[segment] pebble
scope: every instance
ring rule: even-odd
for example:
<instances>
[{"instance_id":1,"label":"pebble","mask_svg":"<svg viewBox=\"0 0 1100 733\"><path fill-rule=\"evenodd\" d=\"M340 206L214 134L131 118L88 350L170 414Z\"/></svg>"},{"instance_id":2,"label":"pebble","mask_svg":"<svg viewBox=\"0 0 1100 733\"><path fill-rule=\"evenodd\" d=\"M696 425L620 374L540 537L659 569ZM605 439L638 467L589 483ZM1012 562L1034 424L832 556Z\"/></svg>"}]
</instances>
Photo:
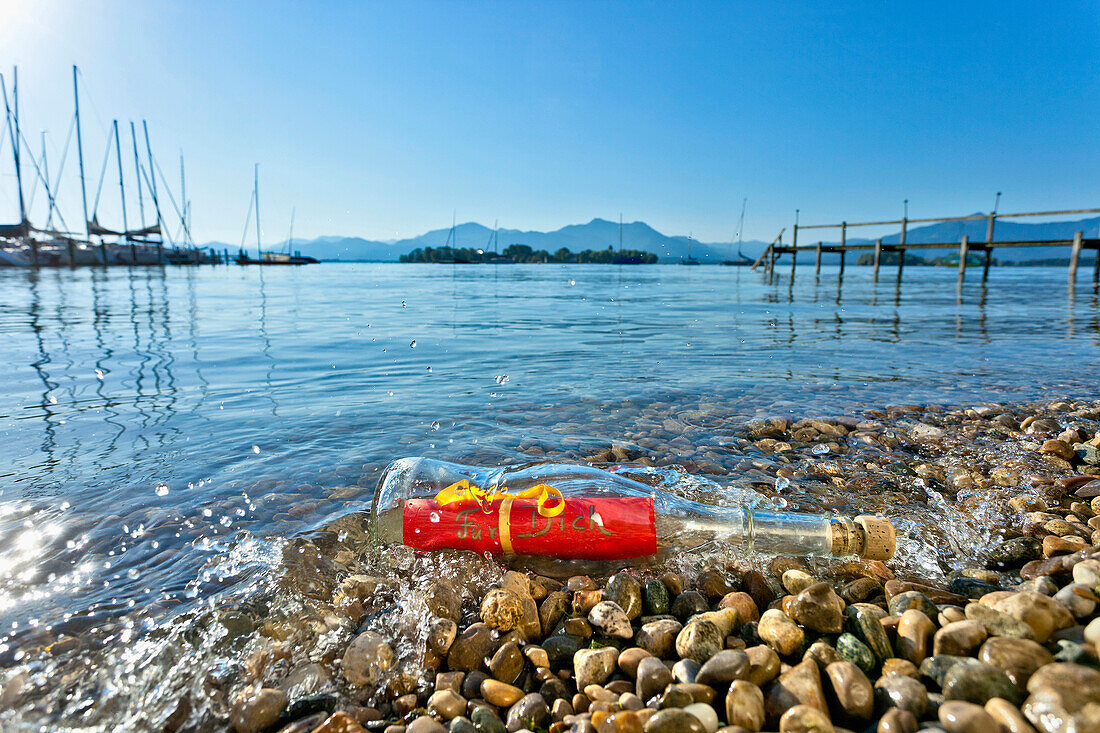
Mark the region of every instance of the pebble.
<instances>
[{"instance_id":1,"label":"pebble","mask_svg":"<svg viewBox=\"0 0 1100 733\"><path fill-rule=\"evenodd\" d=\"M542 696L538 693L530 693L511 706L507 715L506 728L511 733L522 730L537 730L545 727L545 723L550 714L550 710Z\"/></svg>"},{"instance_id":2,"label":"pebble","mask_svg":"<svg viewBox=\"0 0 1100 733\"><path fill-rule=\"evenodd\" d=\"M1071 583L1054 594L1053 598L1069 610L1071 614L1077 618L1083 618L1093 613L1097 605L1097 597L1090 586L1078 583Z\"/></svg>"},{"instance_id":3,"label":"pebble","mask_svg":"<svg viewBox=\"0 0 1100 733\"><path fill-rule=\"evenodd\" d=\"M480 606L480 618L491 629L502 632L508 632L518 627L524 615L523 603L518 596L510 591L502 589L495 589L488 592L484 597Z\"/></svg>"},{"instance_id":4,"label":"pebble","mask_svg":"<svg viewBox=\"0 0 1100 733\"><path fill-rule=\"evenodd\" d=\"M674 680L678 683L694 683L701 666L698 662L692 659L681 659L672 666L672 673Z\"/></svg>"},{"instance_id":5,"label":"pebble","mask_svg":"<svg viewBox=\"0 0 1100 733\"><path fill-rule=\"evenodd\" d=\"M514 684L522 673L525 665L525 657L515 642L507 642L501 646L491 658L489 664L489 671L493 678L508 684Z\"/></svg>"},{"instance_id":6,"label":"pebble","mask_svg":"<svg viewBox=\"0 0 1100 733\"><path fill-rule=\"evenodd\" d=\"M683 627L678 621L670 619L663 619L643 624L635 636L635 643L641 648L659 658L669 657L674 650L676 639Z\"/></svg>"},{"instance_id":7,"label":"pebble","mask_svg":"<svg viewBox=\"0 0 1100 733\"><path fill-rule=\"evenodd\" d=\"M670 600L667 588L660 580L651 580L646 582L643 588L644 607L647 612L652 615L663 615L670 613Z\"/></svg>"},{"instance_id":8,"label":"pebble","mask_svg":"<svg viewBox=\"0 0 1100 733\"><path fill-rule=\"evenodd\" d=\"M851 633L843 633L838 638L836 644L837 654L843 659L853 663L867 674L872 674L877 666L875 655L868 646Z\"/></svg>"},{"instance_id":9,"label":"pebble","mask_svg":"<svg viewBox=\"0 0 1100 733\"><path fill-rule=\"evenodd\" d=\"M643 659L653 657L651 653L639 647L631 647L620 652L617 662L620 669L632 678L636 678L638 667Z\"/></svg>"},{"instance_id":10,"label":"pebble","mask_svg":"<svg viewBox=\"0 0 1100 733\"><path fill-rule=\"evenodd\" d=\"M938 713L938 719L949 733L989 733L997 730L998 724L989 713L981 706L972 703L960 701L949 701L940 706Z\"/></svg>"},{"instance_id":11,"label":"pebble","mask_svg":"<svg viewBox=\"0 0 1100 733\"><path fill-rule=\"evenodd\" d=\"M1041 667L1054 661L1050 652L1042 646L1031 640L1000 637L992 637L985 641L978 654L978 660L986 665L1003 671L1012 683L1023 690L1033 673Z\"/></svg>"},{"instance_id":12,"label":"pebble","mask_svg":"<svg viewBox=\"0 0 1100 733\"><path fill-rule=\"evenodd\" d=\"M790 605L789 615L798 623L804 627L820 633L839 633L843 626L843 603L828 583L818 582L802 590Z\"/></svg>"},{"instance_id":13,"label":"pebble","mask_svg":"<svg viewBox=\"0 0 1100 733\"><path fill-rule=\"evenodd\" d=\"M1001 728L1003 733L1035 733L1034 729L1018 708L1002 698L991 698L985 705L985 710Z\"/></svg>"},{"instance_id":14,"label":"pebble","mask_svg":"<svg viewBox=\"0 0 1100 733\"><path fill-rule=\"evenodd\" d=\"M674 708L662 709L652 716L644 725L644 733L706 733L706 730L698 718L682 709Z\"/></svg>"},{"instance_id":15,"label":"pebble","mask_svg":"<svg viewBox=\"0 0 1100 733\"><path fill-rule=\"evenodd\" d=\"M470 713L471 722L480 733L508 733L504 723L490 707L479 706Z\"/></svg>"},{"instance_id":16,"label":"pebble","mask_svg":"<svg viewBox=\"0 0 1100 733\"><path fill-rule=\"evenodd\" d=\"M588 615L588 621L592 626L601 630L605 635L617 638L630 639L634 634L630 620L625 610L613 601L606 600L598 603L591 609ZM640 614L640 602L639 604L639 616Z\"/></svg>"},{"instance_id":17,"label":"pebble","mask_svg":"<svg viewBox=\"0 0 1100 733\"><path fill-rule=\"evenodd\" d=\"M949 623L935 633L933 644L933 655L968 655L982 643L987 637L987 633L983 625L971 619ZM921 660L910 660L917 663Z\"/></svg>"},{"instance_id":18,"label":"pebble","mask_svg":"<svg viewBox=\"0 0 1100 733\"><path fill-rule=\"evenodd\" d=\"M830 700L834 700L845 718L854 721L866 721L871 718L874 708L874 689L869 679L859 667L847 661L839 661L828 665L825 669L826 677L829 682Z\"/></svg>"},{"instance_id":19,"label":"pebble","mask_svg":"<svg viewBox=\"0 0 1100 733\"><path fill-rule=\"evenodd\" d=\"M615 669L619 651L611 646L597 649L581 649L576 652L573 659L577 689L581 689L590 684L601 684L607 680Z\"/></svg>"},{"instance_id":20,"label":"pebble","mask_svg":"<svg viewBox=\"0 0 1100 733\"><path fill-rule=\"evenodd\" d=\"M762 686L774 679L779 674L781 667L781 662L775 651L765 645L759 645L748 647L745 651L749 661L749 667L744 678L755 685Z\"/></svg>"},{"instance_id":21,"label":"pebble","mask_svg":"<svg viewBox=\"0 0 1100 733\"><path fill-rule=\"evenodd\" d=\"M871 608L882 611L876 607L868 608L868 604L854 604L845 611L850 629L870 650L879 661L884 660L894 656L889 639L881 623L880 618Z\"/></svg>"},{"instance_id":22,"label":"pebble","mask_svg":"<svg viewBox=\"0 0 1100 733\"><path fill-rule=\"evenodd\" d=\"M695 660L701 664L708 660L724 647L724 636L713 622L705 620L689 622L676 637L675 646L676 651L682 658Z\"/></svg>"},{"instance_id":23,"label":"pebble","mask_svg":"<svg viewBox=\"0 0 1100 733\"><path fill-rule=\"evenodd\" d=\"M490 678L482 680L480 691L483 699L493 705L499 707L509 707L525 696L523 690L515 686Z\"/></svg>"},{"instance_id":24,"label":"pebble","mask_svg":"<svg viewBox=\"0 0 1100 733\"><path fill-rule=\"evenodd\" d=\"M935 625L932 621L923 611L913 608L909 608L902 613L896 629L897 639L895 643L895 651L900 658L906 659L918 666L928 654L928 642L934 631L937 639L943 630L935 633Z\"/></svg>"},{"instance_id":25,"label":"pebble","mask_svg":"<svg viewBox=\"0 0 1100 733\"><path fill-rule=\"evenodd\" d=\"M428 716L420 716L415 719L406 726L405 733L446 733L447 729L436 720Z\"/></svg>"},{"instance_id":26,"label":"pebble","mask_svg":"<svg viewBox=\"0 0 1100 733\"><path fill-rule=\"evenodd\" d=\"M922 717L928 708L929 702L927 690L920 682L910 677L898 675L882 676L874 685L876 695L882 708L895 707L910 711L918 720Z\"/></svg>"},{"instance_id":27,"label":"pebble","mask_svg":"<svg viewBox=\"0 0 1100 733\"><path fill-rule=\"evenodd\" d=\"M748 656L743 650L722 650L713 655L703 664L696 676L695 682L716 688L729 684L736 679L743 679L750 666Z\"/></svg>"},{"instance_id":28,"label":"pebble","mask_svg":"<svg viewBox=\"0 0 1100 733\"><path fill-rule=\"evenodd\" d=\"M1027 684L1027 691L1035 695L1041 693L1052 693L1058 697L1063 707L1069 712L1074 713L1089 703L1100 707L1100 671L1077 664L1055 662L1041 668L1032 675ZM1033 720L1032 715L1027 716Z\"/></svg>"},{"instance_id":29,"label":"pebble","mask_svg":"<svg viewBox=\"0 0 1100 733\"><path fill-rule=\"evenodd\" d=\"M576 652L583 646L583 639L577 636L568 634L562 634L549 637L541 645L547 655L550 669L556 671L569 668ZM448 662L453 669L455 668L448 656Z\"/></svg>"},{"instance_id":30,"label":"pebble","mask_svg":"<svg viewBox=\"0 0 1100 733\"><path fill-rule=\"evenodd\" d=\"M716 733L719 726L719 720L717 714L711 705L703 703L692 703L684 708L684 711L696 717L702 725L707 733Z\"/></svg>"},{"instance_id":31,"label":"pebble","mask_svg":"<svg viewBox=\"0 0 1100 733\"><path fill-rule=\"evenodd\" d=\"M917 733L918 725L916 717L910 711L897 708L891 708L885 712L880 719L876 728L876 733Z\"/></svg>"},{"instance_id":32,"label":"pebble","mask_svg":"<svg viewBox=\"0 0 1100 733\"><path fill-rule=\"evenodd\" d=\"M992 697L1001 697L1015 704L1020 701L1020 693L1005 673L999 669L973 660L967 660L971 663L953 665L945 674L941 686L945 698L949 700L961 700L983 705Z\"/></svg>"},{"instance_id":33,"label":"pebble","mask_svg":"<svg viewBox=\"0 0 1100 733\"><path fill-rule=\"evenodd\" d=\"M392 667L394 659L393 648L379 635L368 631L358 635L348 646L343 656L341 667L345 678L352 686L367 686L376 684L380 679L381 675Z\"/></svg>"},{"instance_id":34,"label":"pebble","mask_svg":"<svg viewBox=\"0 0 1100 733\"><path fill-rule=\"evenodd\" d=\"M763 727L765 720L765 710L764 697L760 687L750 682L742 680L736 680L731 684L725 699L725 708L726 722L731 725L739 726L750 731L760 731Z\"/></svg>"},{"instance_id":35,"label":"pebble","mask_svg":"<svg viewBox=\"0 0 1100 733\"><path fill-rule=\"evenodd\" d=\"M626 614L628 619L632 620L640 617L643 612L642 586L634 576L628 573L621 572L613 575L608 579L604 594L605 599L618 605Z\"/></svg>"},{"instance_id":36,"label":"pebble","mask_svg":"<svg viewBox=\"0 0 1100 733\"><path fill-rule=\"evenodd\" d=\"M966 618L980 624L988 636L994 636L1024 639L1030 639L1034 636L1031 627L1025 623L1009 615L979 603L969 603L965 610Z\"/></svg>"},{"instance_id":37,"label":"pebble","mask_svg":"<svg viewBox=\"0 0 1100 733\"><path fill-rule=\"evenodd\" d=\"M646 657L640 661L637 668L636 685L635 690L636 694L643 702L647 702L652 698L660 694L673 680L672 672L658 659L654 657Z\"/></svg>"},{"instance_id":38,"label":"pebble","mask_svg":"<svg viewBox=\"0 0 1100 733\"><path fill-rule=\"evenodd\" d=\"M823 711L828 710L821 682L819 669L813 661L808 660L800 663L781 674L775 684L771 686L765 699L765 710L769 719L778 719L784 711L795 705L802 704L809 705Z\"/></svg>"},{"instance_id":39,"label":"pebble","mask_svg":"<svg viewBox=\"0 0 1100 733\"><path fill-rule=\"evenodd\" d=\"M486 659L492 654L496 644L491 629L485 623L474 623L464 630L460 632L451 646L447 659L448 666L451 670L464 671L479 670L484 664Z\"/></svg>"},{"instance_id":40,"label":"pebble","mask_svg":"<svg viewBox=\"0 0 1100 733\"><path fill-rule=\"evenodd\" d=\"M430 712L435 713L444 720L451 720L466 712L467 701L452 690L447 689L437 690L429 697L427 706Z\"/></svg>"},{"instance_id":41,"label":"pebble","mask_svg":"<svg viewBox=\"0 0 1100 733\"><path fill-rule=\"evenodd\" d=\"M692 590L683 592L677 596L672 603L670 610L671 614L683 621L694 615L708 610L708 605L706 599L701 593Z\"/></svg>"},{"instance_id":42,"label":"pebble","mask_svg":"<svg viewBox=\"0 0 1100 733\"><path fill-rule=\"evenodd\" d=\"M718 602L718 608L733 608L737 610L738 614L738 618L741 623L755 622L759 621L760 615L758 608L752 597L747 593L743 591L737 591L726 595Z\"/></svg>"},{"instance_id":43,"label":"pebble","mask_svg":"<svg viewBox=\"0 0 1100 733\"><path fill-rule=\"evenodd\" d=\"M756 631L760 638L782 656L790 656L800 649L805 640L805 632L785 614L777 609L770 609L762 615Z\"/></svg>"},{"instance_id":44,"label":"pebble","mask_svg":"<svg viewBox=\"0 0 1100 733\"><path fill-rule=\"evenodd\" d=\"M927 618L934 618L938 612L936 606L927 596L917 591L906 591L892 596L887 607L890 614L900 616L907 610L913 609L923 612Z\"/></svg>"},{"instance_id":45,"label":"pebble","mask_svg":"<svg viewBox=\"0 0 1100 733\"><path fill-rule=\"evenodd\" d=\"M817 708L806 705L794 705L781 716L779 727L780 733L834 733L834 728L827 715Z\"/></svg>"},{"instance_id":46,"label":"pebble","mask_svg":"<svg viewBox=\"0 0 1100 733\"><path fill-rule=\"evenodd\" d=\"M287 702L287 695L279 689L263 688L254 691L250 687L246 690L234 698L231 715L231 723L236 733L256 733L272 726L277 722Z\"/></svg>"},{"instance_id":47,"label":"pebble","mask_svg":"<svg viewBox=\"0 0 1100 733\"><path fill-rule=\"evenodd\" d=\"M784 572L781 577L781 583L788 593L795 595L818 582L813 576L802 570L792 568Z\"/></svg>"},{"instance_id":48,"label":"pebble","mask_svg":"<svg viewBox=\"0 0 1100 733\"><path fill-rule=\"evenodd\" d=\"M1073 568L1072 575L1074 582L1096 589L1100 587L1100 560L1092 559L1084 559L1076 564Z\"/></svg>"}]
</instances>

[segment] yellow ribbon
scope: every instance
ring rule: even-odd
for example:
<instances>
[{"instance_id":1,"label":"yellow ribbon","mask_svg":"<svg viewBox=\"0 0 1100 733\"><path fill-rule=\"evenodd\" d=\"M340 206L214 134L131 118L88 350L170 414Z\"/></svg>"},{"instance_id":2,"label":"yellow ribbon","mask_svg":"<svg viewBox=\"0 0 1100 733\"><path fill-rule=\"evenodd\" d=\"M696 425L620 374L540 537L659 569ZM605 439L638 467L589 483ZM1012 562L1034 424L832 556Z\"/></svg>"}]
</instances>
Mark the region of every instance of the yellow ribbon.
<instances>
[{"instance_id":1,"label":"yellow ribbon","mask_svg":"<svg viewBox=\"0 0 1100 733\"><path fill-rule=\"evenodd\" d=\"M435 500L440 506L471 501L483 507L488 506L499 500L508 500L508 509L513 499L536 499L538 515L548 518L556 517L565 510L564 498L560 491L554 487L546 484L540 484L524 490L515 495L506 488L493 485L486 490L470 483L468 479L463 479L446 487L436 495ZM556 504L550 504L556 498Z\"/></svg>"}]
</instances>

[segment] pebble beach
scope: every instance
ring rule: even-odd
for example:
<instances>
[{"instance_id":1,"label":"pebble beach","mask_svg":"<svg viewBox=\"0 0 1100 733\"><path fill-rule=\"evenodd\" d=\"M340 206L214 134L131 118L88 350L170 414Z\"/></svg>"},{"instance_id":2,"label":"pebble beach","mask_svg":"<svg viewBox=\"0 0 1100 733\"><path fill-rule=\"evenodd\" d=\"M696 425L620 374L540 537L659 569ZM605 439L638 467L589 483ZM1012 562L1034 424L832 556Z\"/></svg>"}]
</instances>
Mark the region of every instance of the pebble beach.
<instances>
[{"instance_id":1,"label":"pebble beach","mask_svg":"<svg viewBox=\"0 0 1100 733\"><path fill-rule=\"evenodd\" d=\"M664 568L554 578L476 555L371 546L362 515L350 515L311 537L300 537L286 545L284 583L302 597L295 616L241 611L221 615L220 623L239 636L240 662L206 683L205 722L247 732L518 733L710 733L842 731L981 733L1037 731L1083 733L1100 730L1100 613L1100 403L1064 400L1025 405L989 405L952 409L903 405L869 411L858 419L760 419L744 424L731 451L745 454L724 471L762 481L774 497L784 481L820 485L820 502L852 492L879 497L886 517L913 500L914 487L932 487L941 500L963 511L988 511L988 542L942 573L921 573L921 554L906 543L906 524L899 522L899 555L889 562L740 556L719 552L677 559ZM588 462L651 461L656 454L631 442L601 448ZM164 730L193 730L192 702L182 698ZM19 695L10 681L3 695Z\"/></svg>"}]
</instances>

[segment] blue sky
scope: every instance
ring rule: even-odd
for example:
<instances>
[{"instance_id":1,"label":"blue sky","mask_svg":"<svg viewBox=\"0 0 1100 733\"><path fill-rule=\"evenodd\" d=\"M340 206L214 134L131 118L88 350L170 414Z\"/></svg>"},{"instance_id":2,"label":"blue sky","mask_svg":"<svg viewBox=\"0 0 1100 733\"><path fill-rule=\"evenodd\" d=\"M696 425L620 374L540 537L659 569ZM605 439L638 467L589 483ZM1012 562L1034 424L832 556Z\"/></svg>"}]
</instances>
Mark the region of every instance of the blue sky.
<instances>
[{"instance_id":1,"label":"blue sky","mask_svg":"<svg viewBox=\"0 0 1100 733\"><path fill-rule=\"evenodd\" d=\"M286 237L292 207L296 208L295 236L334 234L384 238L409 236L449 225L451 217L523 229L549 229L598 217L643 220L665 232L724 242L735 231L742 197L750 198L745 238L771 239L801 209L803 223L899 216L906 197L913 217L988 211L996 191L1004 191L1001 211L1098 206L1100 154L1100 7L1095 3L892 3L402 2L398 3L102 2L0 0L0 70L19 64L24 133L37 144L40 129L48 129L51 162L56 166L72 114L70 64L81 65L87 165L96 186L110 119L148 119L160 163L175 182L177 151L184 150L196 240L240 241L255 162L260 162L265 241ZM0 151L0 220L15 219L11 155L7 144ZM72 153L60 193L68 221L79 221L79 196ZM117 217L117 172L107 174L100 220Z\"/></svg>"}]
</instances>

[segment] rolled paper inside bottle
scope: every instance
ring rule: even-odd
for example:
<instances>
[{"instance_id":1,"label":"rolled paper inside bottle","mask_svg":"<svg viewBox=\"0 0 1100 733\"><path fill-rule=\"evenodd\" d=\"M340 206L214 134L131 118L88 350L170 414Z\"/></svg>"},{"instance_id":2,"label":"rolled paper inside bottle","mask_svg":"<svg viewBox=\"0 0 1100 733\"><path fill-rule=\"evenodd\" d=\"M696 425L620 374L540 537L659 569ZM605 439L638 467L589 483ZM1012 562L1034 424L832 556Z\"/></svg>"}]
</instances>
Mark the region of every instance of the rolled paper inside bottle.
<instances>
[{"instance_id":1,"label":"rolled paper inside bottle","mask_svg":"<svg viewBox=\"0 0 1100 733\"><path fill-rule=\"evenodd\" d=\"M484 508L473 501L440 505L433 499L419 498L406 500L403 511L403 544L419 550L453 549L470 550L481 553L555 556L563 559L620 560L650 556L657 552L654 503L650 497L565 498L563 511L550 518L539 513L538 500L510 497Z\"/></svg>"}]
</instances>

